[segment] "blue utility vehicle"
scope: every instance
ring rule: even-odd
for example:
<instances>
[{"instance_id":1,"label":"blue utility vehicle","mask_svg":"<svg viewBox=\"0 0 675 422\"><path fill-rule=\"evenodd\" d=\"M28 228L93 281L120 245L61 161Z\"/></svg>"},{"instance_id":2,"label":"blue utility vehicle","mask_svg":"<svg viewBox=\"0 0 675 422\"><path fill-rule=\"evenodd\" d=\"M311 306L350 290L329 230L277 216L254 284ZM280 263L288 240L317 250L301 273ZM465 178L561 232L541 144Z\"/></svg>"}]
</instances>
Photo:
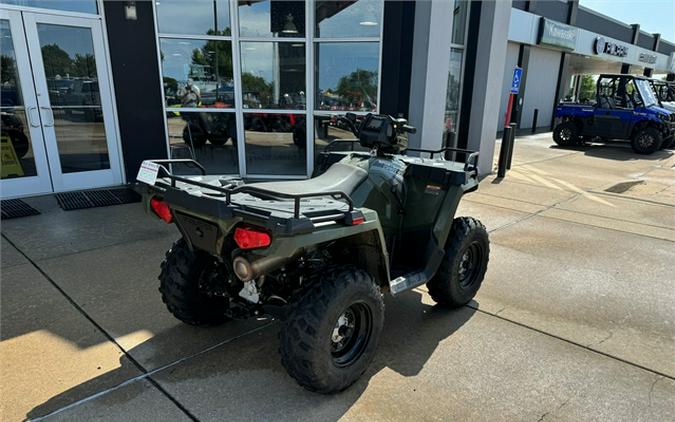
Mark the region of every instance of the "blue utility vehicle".
<instances>
[{"instance_id":1,"label":"blue utility vehicle","mask_svg":"<svg viewBox=\"0 0 675 422\"><path fill-rule=\"evenodd\" d=\"M661 107L649 79L643 77L619 74L603 74L597 79L596 104L562 103L557 106L555 112L556 124L553 134L554 141L561 146L580 145L587 141L616 139L629 140L634 151L640 154L650 154L664 147L671 147L675 137L675 114Z\"/></svg>"}]
</instances>

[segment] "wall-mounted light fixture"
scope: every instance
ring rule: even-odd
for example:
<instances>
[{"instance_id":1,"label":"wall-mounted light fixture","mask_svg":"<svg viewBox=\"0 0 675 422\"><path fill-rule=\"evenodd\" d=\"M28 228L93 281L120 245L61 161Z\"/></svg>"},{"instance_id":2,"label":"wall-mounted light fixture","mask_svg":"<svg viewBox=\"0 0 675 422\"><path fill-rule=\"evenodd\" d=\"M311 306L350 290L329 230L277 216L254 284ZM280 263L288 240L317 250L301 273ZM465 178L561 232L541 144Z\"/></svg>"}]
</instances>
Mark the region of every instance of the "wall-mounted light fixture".
<instances>
[{"instance_id":1,"label":"wall-mounted light fixture","mask_svg":"<svg viewBox=\"0 0 675 422\"><path fill-rule=\"evenodd\" d=\"M136 2L134 1L126 1L124 6L125 14L125 18L128 20L137 20L137 15Z\"/></svg>"}]
</instances>

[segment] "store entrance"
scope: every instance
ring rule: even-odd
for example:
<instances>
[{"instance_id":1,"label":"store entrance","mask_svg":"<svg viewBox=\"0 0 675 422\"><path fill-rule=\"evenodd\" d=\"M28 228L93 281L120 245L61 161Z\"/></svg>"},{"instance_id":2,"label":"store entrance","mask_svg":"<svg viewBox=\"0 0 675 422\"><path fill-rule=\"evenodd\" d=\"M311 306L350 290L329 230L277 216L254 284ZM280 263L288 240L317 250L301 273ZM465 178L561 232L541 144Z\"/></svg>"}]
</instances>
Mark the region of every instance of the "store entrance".
<instances>
[{"instance_id":1,"label":"store entrance","mask_svg":"<svg viewBox=\"0 0 675 422\"><path fill-rule=\"evenodd\" d=\"M0 47L2 63L1 97L0 108L2 123L0 136L2 156L0 191L2 198L20 197L55 192L115 185L122 182L119 153L113 119L113 107L100 19L57 15L0 9Z\"/></svg>"}]
</instances>

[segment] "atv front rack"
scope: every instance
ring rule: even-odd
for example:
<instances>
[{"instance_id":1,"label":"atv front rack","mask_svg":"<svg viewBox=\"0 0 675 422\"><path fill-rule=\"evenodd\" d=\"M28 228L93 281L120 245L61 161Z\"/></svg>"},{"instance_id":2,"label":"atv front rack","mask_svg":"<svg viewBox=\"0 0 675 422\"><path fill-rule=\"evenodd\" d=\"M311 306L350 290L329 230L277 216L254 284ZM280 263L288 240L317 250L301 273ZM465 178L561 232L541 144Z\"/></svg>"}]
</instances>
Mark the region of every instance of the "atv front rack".
<instances>
[{"instance_id":1,"label":"atv front rack","mask_svg":"<svg viewBox=\"0 0 675 422\"><path fill-rule=\"evenodd\" d=\"M176 183L178 182L214 191L222 195L225 205L239 205L232 202L232 196L236 194L248 194L263 200L293 201L293 218L298 219L302 216L301 209L301 200L305 199L321 197L329 197L335 200L344 201L348 207L347 212L340 212L340 214L351 216L354 210L353 202L350 196L341 191L329 191L313 192L298 194L291 194L278 192L250 185L231 187L233 185L218 186L191 179L191 178L180 176L173 174L165 165L180 164L194 166L205 176L206 172L205 168L195 160L189 159L163 159L149 161L158 164L161 174L158 173L157 180L161 181L160 177L169 179L171 188L178 189ZM154 188L160 188L156 184ZM203 194L210 195L208 192Z\"/></svg>"}]
</instances>

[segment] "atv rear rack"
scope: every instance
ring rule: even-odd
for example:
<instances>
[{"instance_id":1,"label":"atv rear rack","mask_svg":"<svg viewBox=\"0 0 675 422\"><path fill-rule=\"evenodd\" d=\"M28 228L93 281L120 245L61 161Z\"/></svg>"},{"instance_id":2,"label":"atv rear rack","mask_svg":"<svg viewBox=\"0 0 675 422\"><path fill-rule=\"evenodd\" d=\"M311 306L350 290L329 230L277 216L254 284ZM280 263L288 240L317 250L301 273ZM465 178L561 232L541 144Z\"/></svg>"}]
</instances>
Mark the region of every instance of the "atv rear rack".
<instances>
[{"instance_id":1,"label":"atv rear rack","mask_svg":"<svg viewBox=\"0 0 675 422\"><path fill-rule=\"evenodd\" d=\"M177 190L176 182L180 182L191 185L214 191L224 195L225 205L233 205L232 195L239 194L247 194L262 199L267 199L283 201L288 200L293 200L294 204L293 211L293 217L298 220L301 216L301 200L304 199L320 197L329 197L335 200L343 200L348 206L348 210L339 214L350 215L354 210L353 202L350 196L341 191L331 191L313 192L298 194L292 194L277 192L254 186L246 185L236 187L216 186L173 174L165 165L179 164L190 165L198 168L202 175L206 176L206 171L204 167L196 161L191 159L163 159L159 160L148 160L159 165L160 170L164 175L158 174L158 182L162 176L171 180L170 187ZM155 185L154 187L161 189L161 187Z\"/></svg>"},{"instance_id":2,"label":"atv rear rack","mask_svg":"<svg viewBox=\"0 0 675 422\"><path fill-rule=\"evenodd\" d=\"M449 152L468 154L464 164L464 170L468 172L477 172L477 167L479 155L479 152L465 149L450 147L446 147L441 149L435 150L412 148L406 148L402 153L411 152L420 152L429 154L429 158L433 159L434 155ZM345 144L350 145L349 152L357 152L354 145L360 142L358 139L337 139L328 143L323 152L330 152L331 146L334 145Z\"/></svg>"}]
</instances>

